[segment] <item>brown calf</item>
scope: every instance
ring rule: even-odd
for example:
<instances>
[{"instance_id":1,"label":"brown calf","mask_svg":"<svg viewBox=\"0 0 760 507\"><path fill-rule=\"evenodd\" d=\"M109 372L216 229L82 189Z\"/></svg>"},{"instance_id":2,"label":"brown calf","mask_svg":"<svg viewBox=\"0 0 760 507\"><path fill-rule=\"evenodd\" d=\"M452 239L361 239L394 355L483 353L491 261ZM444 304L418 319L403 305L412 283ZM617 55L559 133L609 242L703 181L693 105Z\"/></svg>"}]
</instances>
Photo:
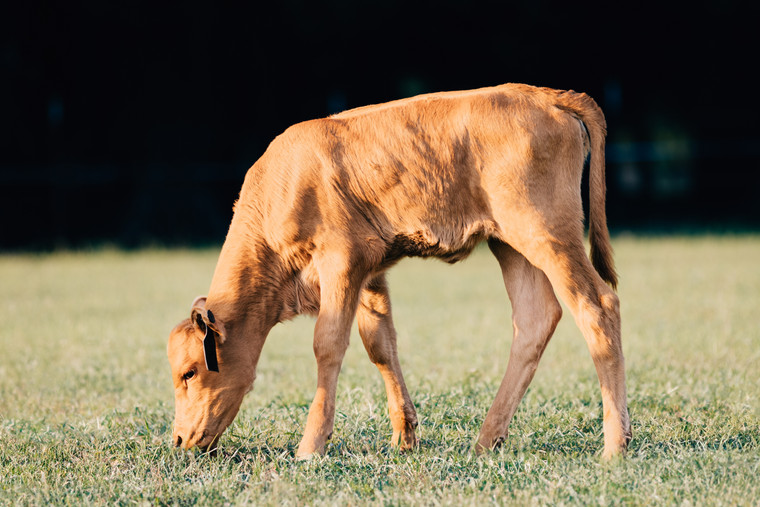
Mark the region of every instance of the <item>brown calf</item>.
<instances>
[{"instance_id":1,"label":"brown calf","mask_svg":"<svg viewBox=\"0 0 760 507\"><path fill-rule=\"evenodd\" d=\"M616 284L605 214L604 143L606 125L602 112L591 98L583 94L511 84L470 91L433 94L351 110L327 118L297 124L278 136L247 174L207 297L194 301L191 316L172 331L167 348L175 385L176 409L174 440L176 446L212 448L236 414L245 394L252 387L262 346L272 326L304 312L317 316L313 346L318 366L317 388L297 455L303 457L322 451L333 430L337 381L355 315L364 347L385 381L393 433L392 443L406 449L415 445L417 418L400 370L385 271L404 256L437 257L452 263L465 258L478 242L485 240L500 264L513 311L514 335L507 371L481 429L476 450L492 449L506 438L511 419L562 313L554 291L567 304L586 340L599 376L604 414L605 458L622 452L630 438L618 298L606 283ZM590 223L591 263L584 252L580 186L584 162L590 154Z\"/></svg>"}]
</instances>

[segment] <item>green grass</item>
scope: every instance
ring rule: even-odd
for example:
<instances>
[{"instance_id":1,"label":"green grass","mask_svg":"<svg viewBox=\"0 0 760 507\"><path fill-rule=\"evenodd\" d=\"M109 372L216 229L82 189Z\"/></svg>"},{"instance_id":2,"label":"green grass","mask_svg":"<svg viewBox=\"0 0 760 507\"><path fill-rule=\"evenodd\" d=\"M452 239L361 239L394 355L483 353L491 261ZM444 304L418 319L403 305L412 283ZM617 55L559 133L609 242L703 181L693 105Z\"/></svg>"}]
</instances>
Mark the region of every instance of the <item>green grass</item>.
<instances>
[{"instance_id":1,"label":"green grass","mask_svg":"<svg viewBox=\"0 0 760 507\"><path fill-rule=\"evenodd\" d=\"M511 435L500 451L478 459L469 452L506 366L511 330L509 306L496 263L486 249L478 249L468 261L452 267L435 261L404 261L391 272L390 280L402 364L420 419L420 449L401 454L387 446L391 434L381 380L354 333L340 378L335 432L325 457L301 463L293 458L315 385L316 370L311 351L312 320L303 317L275 328L263 351L256 385L214 457L170 448L173 395L164 347L169 329L188 314L192 298L207 291L218 251L114 251L0 256L0 279L4 300L0 307L0 504L247 504L264 505L343 504L628 504L757 505L760 495L760 237L616 238L630 406L634 435L627 460L602 463L600 390L586 346L567 310L511 426Z\"/></svg>"}]
</instances>

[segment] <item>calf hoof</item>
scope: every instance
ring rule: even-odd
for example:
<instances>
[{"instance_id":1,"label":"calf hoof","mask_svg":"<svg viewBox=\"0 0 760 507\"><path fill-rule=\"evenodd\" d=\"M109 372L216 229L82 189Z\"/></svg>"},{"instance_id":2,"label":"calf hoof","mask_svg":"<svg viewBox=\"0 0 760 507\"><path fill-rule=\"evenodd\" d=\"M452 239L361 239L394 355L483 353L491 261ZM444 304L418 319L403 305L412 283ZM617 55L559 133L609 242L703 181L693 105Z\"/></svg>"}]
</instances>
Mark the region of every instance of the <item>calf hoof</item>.
<instances>
[{"instance_id":1,"label":"calf hoof","mask_svg":"<svg viewBox=\"0 0 760 507\"><path fill-rule=\"evenodd\" d=\"M481 438L475 446L474 450L476 455L482 455L490 452L495 450L503 444L506 439L506 434L505 436L501 436L491 439Z\"/></svg>"},{"instance_id":2,"label":"calf hoof","mask_svg":"<svg viewBox=\"0 0 760 507\"><path fill-rule=\"evenodd\" d=\"M418 446L419 440L416 436L415 428L419 424L415 421L405 424L402 430L395 431L391 439L391 446L397 448L402 451L412 450Z\"/></svg>"},{"instance_id":3,"label":"calf hoof","mask_svg":"<svg viewBox=\"0 0 760 507\"><path fill-rule=\"evenodd\" d=\"M310 439L305 436L301 441L298 449L296 453L296 460L308 460L315 456L323 456L325 453L325 448L326 442L332 437L332 431L320 442L315 439Z\"/></svg>"},{"instance_id":4,"label":"calf hoof","mask_svg":"<svg viewBox=\"0 0 760 507\"><path fill-rule=\"evenodd\" d=\"M413 431L410 433L398 434L394 434L391 440L391 447L396 448L401 451L410 451L416 448L419 444L419 440Z\"/></svg>"},{"instance_id":5,"label":"calf hoof","mask_svg":"<svg viewBox=\"0 0 760 507\"><path fill-rule=\"evenodd\" d=\"M325 455L325 450L324 446L318 449L311 450L299 448L295 456L297 461L308 461L315 458L320 457Z\"/></svg>"},{"instance_id":6,"label":"calf hoof","mask_svg":"<svg viewBox=\"0 0 760 507\"><path fill-rule=\"evenodd\" d=\"M627 443L631 440L628 438L620 444L616 445L605 445L604 449L602 453L602 461L610 461L619 458L625 457L627 450Z\"/></svg>"},{"instance_id":7,"label":"calf hoof","mask_svg":"<svg viewBox=\"0 0 760 507\"><path fill-rule=\"evenodd\" d=\"M615 443L605 443L604 449L602 453L602 460L608 461L618 457L624 457L626 454L628 445L632 439L632 431L629 423L621 436L613 441Z\"/></svg>"},{"instance_id":8,"label":"calf hoof","mask_svg":"<svg viewBox=\"0 0 760 507\"><path fill-rule=\"evenodd\" d=\"M603 461L608 462L624 457L626 453L626 449L624 447L620 448L609 449L605 447L602 453L601 457Z\"/></svg>"}]
</instances>

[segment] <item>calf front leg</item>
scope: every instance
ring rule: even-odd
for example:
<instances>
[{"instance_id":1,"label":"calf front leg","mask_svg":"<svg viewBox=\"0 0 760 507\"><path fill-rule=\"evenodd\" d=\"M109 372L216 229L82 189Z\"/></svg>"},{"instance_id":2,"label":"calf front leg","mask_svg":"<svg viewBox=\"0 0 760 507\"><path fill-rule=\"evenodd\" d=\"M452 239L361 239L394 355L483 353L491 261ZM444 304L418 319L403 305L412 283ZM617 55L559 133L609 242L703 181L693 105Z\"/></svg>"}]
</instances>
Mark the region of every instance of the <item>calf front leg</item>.
<instances>
[{"instance_id":1,"label":"calf front leg","mask_svg":"<svg viewBox=\"0 0 760 507\"><path fill-rule=\"evenodd\" d=\"M309 411L305 430L297 452L297 457L304 458L316 453L323 454L325 445L333 432L337 381L344 355L349 343L350 330L358 302L358 297L363 277L348 270L337 272L324 267L320 272L320 284L321 288L320 309L315 328L313 347L317 365L317 390ZM334 261L327 266L335 266Z\"/></svg>"},{"instance_id":2,"label":"calf front leg","mask_svg":"<svg viewBox=\"0 0 760 507\"><path fill-rule=\"evenodd\" d=\"M417 444L415 429L418 423L415 408L406 387L397 354L396 335L391 315L391 306L385 277L381 275L369 282L361 294L357 317L360 335L370 360L375 364L383 378L387 393L389 413L393 430L391 445L404 450L412 448Z\"/></svg>"}]
</instances>

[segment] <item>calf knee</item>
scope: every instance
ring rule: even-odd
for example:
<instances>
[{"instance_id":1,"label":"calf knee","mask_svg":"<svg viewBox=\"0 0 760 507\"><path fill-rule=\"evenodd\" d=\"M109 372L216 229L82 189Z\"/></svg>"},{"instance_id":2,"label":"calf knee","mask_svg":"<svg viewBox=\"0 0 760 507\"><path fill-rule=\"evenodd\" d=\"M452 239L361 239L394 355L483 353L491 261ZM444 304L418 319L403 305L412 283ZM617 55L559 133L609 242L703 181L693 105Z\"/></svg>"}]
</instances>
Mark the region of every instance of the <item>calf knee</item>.
<instances>
[{"instance_id":1,"label":"calf knee","mask_svg":"<svg viewBox=\"0 0 760 507\"><path fill-rule=\"evenodd\" d=\"M620 311L620 306L619 297L612 290L608 290L600 296L600 304L602 308L605 312L610 313L614 317L619 317Z\"/></svg>"},{"instance_id":2,"label":"calf knee","mask_svg":"<svg viewBox=\"0 0 760 507\"><path fill-rule=\"evenodd\" d=\"M349 343L349 339L348 335L338 334L327 334L316 332L313 344L313 351L318 364L325 366L340 366Z\"/></svg>"},{"instance_id":3,"label":"calf knee","mask_svg":"<svg viewBox=\"0 0 760 507\"><path fill-rule=\"evenodd\" d=\"M613 342L619 342L620 336L621 317L620 316L620 304L618 296L610 290L608 290L600 296L600 304L603 314L602 318L606 333L608 334Z\"/></svg>"},{"instance_id":4,"label":"calf knee","mask_svg":"<svg viewBox=\"0 0 760 507\"><path fill-rule=\"evenodd\" d=\"M528 335L532 341L537 339L543 344L549 340L562 316L562 309L556 298L549 300L548 298L544 305L534 307L528 310L521 310L515 309L513 320L515 327L523 335Z\"/></svg>"}]
</instances>

